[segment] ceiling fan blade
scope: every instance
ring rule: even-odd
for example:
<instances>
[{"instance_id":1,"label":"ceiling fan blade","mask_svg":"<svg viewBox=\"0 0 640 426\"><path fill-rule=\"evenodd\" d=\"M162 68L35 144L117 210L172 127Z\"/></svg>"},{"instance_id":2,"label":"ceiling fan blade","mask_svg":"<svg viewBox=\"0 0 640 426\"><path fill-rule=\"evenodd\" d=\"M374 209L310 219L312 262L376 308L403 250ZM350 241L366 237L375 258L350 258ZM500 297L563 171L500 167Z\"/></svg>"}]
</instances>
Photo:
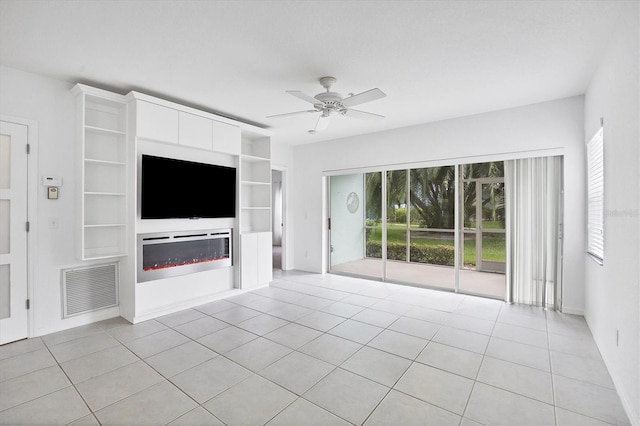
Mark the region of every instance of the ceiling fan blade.
<instances>
[{"instance_id":1,"label":"ceiling fan blade","mask_svg":"<svg viewBox=\"0 0 640 426\"><path fill-rule=\"evenodd\" d=\"M283 117L296 115L310 113L316 113L320 111L314 110L306 110L304 111L299 111L287 113L279 114L268 116L265 118L279 118Z\"/></svg>"},{"instance_id":2,"label":"ceiling fan blade","mask_svg":"<svg viewBox=\"0 0 640 426\"><path fill-rule=\"evenodd\" d=\"M348 108L354 106L364 103L369 102L386 97L386 94L379 89L375 88L370 90L354 95L344 99L341 101L342 105Z\"/></svg>"},{"instance_id":3,"label":"ceiling fan blade","mask_svg":"<svg viewBox=\"0 0 640 426\"><path fill-rule=\"evenodd\" d=\"M379 121L385 118L384 116L380 115L352 109L348 109L345 113L344 115L348 116L348 117L371 121Z\"/></svg>"},{"instance_id":4,"label":"ceiling fan blade","mask_svg":"<svg viewBox=\"0 0 640 426\"><path fill-rule=\"evenodd\" d=\"M331 116L330 115L324 116L326 115L321 115L318 120L314 129L314 131L323 130L327 128L331 120Z\"/></svg>"},{"instance_id":5,"label":"ceiling fan blade","mask_svg":"<svg viewBox=\"0 0 640 426\"><path fill-rule=\"evenodd\" d=\"M321 104L321 102L314 98L302 92L298 91L287 91L285 92L300 99L308 102L315 105L316 104Z\"/></svg>"}]
</instances>

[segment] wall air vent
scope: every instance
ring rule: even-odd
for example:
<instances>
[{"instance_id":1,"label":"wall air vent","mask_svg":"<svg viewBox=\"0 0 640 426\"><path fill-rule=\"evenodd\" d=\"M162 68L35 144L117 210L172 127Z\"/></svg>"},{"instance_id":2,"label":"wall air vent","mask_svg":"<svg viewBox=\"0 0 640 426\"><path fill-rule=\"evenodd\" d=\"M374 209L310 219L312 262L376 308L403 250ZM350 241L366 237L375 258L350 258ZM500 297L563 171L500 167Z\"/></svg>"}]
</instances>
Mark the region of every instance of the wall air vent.
<instances>
[{"instance_id":1,"label":"wall air vent","mask_svg":"<svg viewBox=\"0 0 640 426\"><path fill-rule=\"evenodd\" d=\"M118 263L111 263L109 264L93 265L86 267L74 268L62 270L62 284L63 318L67 318L73 316L98 310L116 306L118 305Z\"/></svg>"}]
</instances>

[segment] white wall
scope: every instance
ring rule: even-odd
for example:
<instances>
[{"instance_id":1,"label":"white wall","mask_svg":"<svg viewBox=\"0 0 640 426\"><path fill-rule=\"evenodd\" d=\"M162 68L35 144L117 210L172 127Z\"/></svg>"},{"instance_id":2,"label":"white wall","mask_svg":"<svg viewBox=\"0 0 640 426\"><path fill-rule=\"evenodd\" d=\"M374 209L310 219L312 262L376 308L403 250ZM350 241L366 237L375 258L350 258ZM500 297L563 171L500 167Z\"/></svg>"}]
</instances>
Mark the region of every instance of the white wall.
<instances>
[{"instance_id":1,"label":"white wall","mask_svg":"<svg viewBox=\"0 0 640 426\"><path fill-rule=\"evenodd\" d=\"M0 66L0 114L37 121L38 130L37 151L38 164L35 174L39 180L42 175L62 176L63 180L59 200L47 200L45 188L38 182L30 182L30 187L37 190L37 206L28 206L35 214L36 221L31 225L36 237L35 258L29 259L33 266L32 322L30 326L36 336L95 321L110 316L117 315L117 310L102 311L98 313L82 315L62 321L61 306L61 269L90 264L90 262L79 262L76 257L75 242L76 223L75 218L75 170L76 166L75 147L75 109L74 98L70 92L72 85L45 77ZM58 218L58 229L48 229L48 218Z\"/></svg>"},{"instance_id":2,"label":"white wall","mask_svg":"<svg viewBox=\"0 0 640 426\"><path fill-rule=\"evenodd\" d=\"M640 271L640 185L639 78L639 2L632 5L635 13L628 13L619 24L617 32L613 36L592 80L585 97L585 131L587 140L596 132L600 125L600 117L604 118L605 198L605 258L602 267L585 255L586 269L586 299L585 316L632 423L640 425ZM619 332L619 342L616 346L616 332Z\"/></svg>"},{"instance_id":3,"label":"white wall","mask_svg":"<svg viewBox=\"0 0 640 426\"><path fill-rule=\"evenodd\" d=\"M357 174L330 176L330 187L331 225L332 229L331 236L331 265L335 265L364 258L364 192L364 176L361 172ZM359 205L357 211L353 213L348 210L346 202L348 195L353 192L359 197Z\"/></svg>"},{"instance_id":4,"label":"white wall","mask_svg":"<svg viewBox=\"0 0 640 426\"><path fill-rule=\"evenodd\" d=\"M345 174L350 169L396 165L388 168L398 168L409 163L445 164L458 159L482 160L531 156L532 152L556 149L564 154L565 201L564 280L564 307L567 312L582 313L584 305L584 158L583 97L579 96L554 101L388 131L331 141L294 147L295 171L292 200L296 227L295 242L295 268L315 272L323 272L326 259L326 228L323 218L323 172L345 169Z\"/></svg>"}]
</instances>

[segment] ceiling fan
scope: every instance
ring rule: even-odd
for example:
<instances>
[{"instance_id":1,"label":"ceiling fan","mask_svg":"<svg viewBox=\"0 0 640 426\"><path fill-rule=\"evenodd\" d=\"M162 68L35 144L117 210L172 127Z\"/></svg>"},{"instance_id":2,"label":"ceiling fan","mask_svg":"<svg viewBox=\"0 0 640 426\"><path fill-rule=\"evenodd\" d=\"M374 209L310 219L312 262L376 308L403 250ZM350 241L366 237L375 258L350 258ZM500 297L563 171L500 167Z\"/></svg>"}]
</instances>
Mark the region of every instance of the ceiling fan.
<instances>
[{"instance_id":1,"label":"ceiling fan","mask_svg":"<svg viewBox=\"0 0 640 426\"><path fill-rule=\"evenodd\" d=\"M285 91L298 98L313 104L315 109L294 112L269 116L266 118L276 118L309 113L321 113L314 129L308 132L314 134L319 130L326 129L331 119L332 115L337 114L349 117L373 121L381 120L385 116L353 109L351 107L386 97L386 95L380 89L376 88L357 94L352 94L344 99L341 94L331 91L331 87L335 84L336 78L327 76L319 79L320 84L327 90L318 94L313 97L299 91Z\"/></svg>"}]
</instances>

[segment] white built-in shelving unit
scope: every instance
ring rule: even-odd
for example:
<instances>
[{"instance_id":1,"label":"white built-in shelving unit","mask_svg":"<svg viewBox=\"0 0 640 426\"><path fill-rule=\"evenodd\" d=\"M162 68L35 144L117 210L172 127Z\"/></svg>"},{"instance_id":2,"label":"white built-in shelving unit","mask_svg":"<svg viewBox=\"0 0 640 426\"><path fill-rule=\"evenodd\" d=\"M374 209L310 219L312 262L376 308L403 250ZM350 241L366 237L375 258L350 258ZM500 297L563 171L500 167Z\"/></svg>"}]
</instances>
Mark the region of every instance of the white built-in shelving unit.
<instances>
[{"instance_id":1,"label":"white built-in shelving unit","mask_svg":"<svg viewBox=\"0 0 640 426\"><path fill-rule=\"evenodd\" d=\"M245 133L242 142L240 159L241 175L241 186L240 190L241 200L240 206L241 244L241 276L243 288L252 288L267 284L272 280L272 270L271 189L271 142L269 137L260 136L252 137Z\"/></svg>"},{"instance_id":2,"label":"white built-in shelving unit","mask_svg":"<svg viewBox=\"0 0 640 426\"><path fill-rule=\"evenodd\" d=\"M113 93L78 84L74 88L77 104L79 173L78 180L81 187L78 203L79 232L78 257L84 260L118 257L127 255L126 244L127 226L126 222L127 184L127 105L124 97Z\"/></svg>"},{"instance_id":3,"label":"white built-in shelving unit","mask_svg":"<svg viewBox=\"0 0 640 426\"><path fill-rule=\"evenodd\" d=\"M271 198L271 140L269 131L228 118L136 92L121 95L79 84L73 90L77 100L78 128L79 236L79 259L87 260L120 256L119 304L120 314L132 322L142 321L212 300L225 293L267 285L272 279ZM236 168L236 216L231 218L173 219L143 220L140 215L141 159L146 154ZM168 233L190 232L200 229L223 229L232 228L233 264L228 267L144 281L138 280L136 273L140 265L138 237L143 234L163 232ZM217 185L230 184L223 182L193 182L202 189L202 197L214 203ZM165 202L171 202L172 194L168 191Z\"/></svg>"},{"instance_id":4,"label":"white built-in shelving unit","mask_svg":"<svg viewBox=\"0 0 640 426\"><path fill-rule=\"evenodd\" d=\"M242 144L241 163L241 232L246 233L271 231L271 174L270 141L268 137L251 140L243 140Z\"/></svg>"}]
</instances>

